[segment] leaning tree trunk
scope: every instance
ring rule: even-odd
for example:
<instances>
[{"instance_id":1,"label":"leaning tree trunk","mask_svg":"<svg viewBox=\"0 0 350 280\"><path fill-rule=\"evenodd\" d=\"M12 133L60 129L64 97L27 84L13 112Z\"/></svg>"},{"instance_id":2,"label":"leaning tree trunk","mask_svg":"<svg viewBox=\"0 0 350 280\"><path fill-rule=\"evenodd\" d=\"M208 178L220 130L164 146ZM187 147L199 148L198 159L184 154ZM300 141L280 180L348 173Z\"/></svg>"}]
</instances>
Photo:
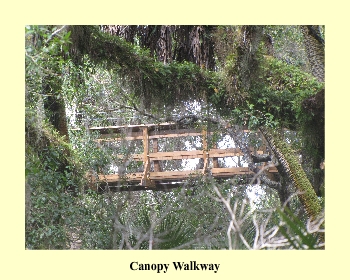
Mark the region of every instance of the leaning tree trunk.
<instances>
[{"instance_id":1,"label":"leaning tree trunk","mask_svg":"<svg viewBox=\"0 0 350 280\"><path fill-rule=\"evenodd\" d=\"M325 78L324 70L325 60L324 45L324 41L322 37L318 26L307 26L305 25L300 27L304 36L304 43L306 50L307 55L310 65L312 74L317 78L319 82L324 82Z\"/></svg>"},{"instance_id":2,"label":"leaning tree trunk","mask_svg":"<svg viewBox=\"0 0 350 280\"><path fill-rule=\"evenodd\" d=\"M68 136L67 117L66 119L65 104L63 99L61 96L61 92L62 82L60 78L60 74L58 73L59 69L55 69L56 73L52 75L48 75L43 78L43 93L46 97L44 101L44 107L50 121L54 128L58 131L61 136L65 136L67 142L69 140Z\"/></svg>"},{"instance_id":3,"label":"leaning tree trunk","mask_svg":"<svg viewBox=\"0 0 350 280\"><path fill-rule=\"evenodd\" d=\"M44 104L45 110L46 110L48 115L49 115L50 122L59 133L60 135L65 137L65 139L67 142L69 141L68 132L67 122L65 110L65 105L63 100L59 97L49 96Z\"/></svg>"},{"instance_id":4,"label":"leaning tree trunk","mask_svg":"<svg viewBox=\"0 0 350 280\"><path fill-rule=\"evenodd\" d=\"M41 93L44 97L44 108L47 116L50 122L60 135L65 137L67 141L69 140L68 136L67 117L66 119L65 104L62 95L62 72L59 61L62 59L59 49L57 53L42 61L46 66L46 70L42 79L42 86ZM38 48L38 50L42 52L44 48L52 49L54 44L51 45L53 38L66 29L66 25L52 32L49 39L44 40L42 35L36 33L27 39L26 43L31 45L34 49ZM55 26L48 26L48 29L52 29Z\"/></svg>"},{"instance_id":5,"label":"leaning tree trunk","mask_svg":"<svg viewBox=\"0 0 350 280\"><path fill-rule=\"evenodd\" d=\"M314 175L313 183L315 190L319 196L324 196L324 171L320 169L320 164L324 161L325 155L324 147L325 139L325 127L324 129L325 121L325 117L324 108L325 104L324 100L325 96L325 91L324 88L315 95L304 100L302 104L302 108L305 114L308 114L312 117L306 122L307 130L305 134L306 144L307 148L312 150L315 155L312 159L312 167ZM305 25L300 27L304 37L304 43L312 74L319 82L324 83L325 79L325 73L324 69L325 61L325 46L324 39L322 38L319 26L307 26Z\"/></svg>"},{"instance_id":6,"label":"leaning tree trunk","mask_svg":"<svg viewBox=\"0 0 350 280\"><path fill-rule=\"evenodd\" d=\"M297 191L298 196L308 216L312 221L319 217L322 211L322 208L317 196L313 188L297 158L293 153L292 149L283 141L277 136L273 133L264 127L259 127L260 130L264 136L274 154L278 160L282 167L283 171L293 184ZM325 237L324 233L319 235L319 239L321 242L325 242Z\"/></svg>"},{"instance_id":7,"label":"leaning tree trunk","mask_svg":"<svg viewBox=\"0 0 350 280\"><path fill-rule=\"evenodd\" d=\"M298 196L305 209L307 213L310 218L315 219L321 212L321 206L317 196L303 169L298 161L297 157L293 153L292 149L283 141L277 136L272 133L264 127L260 127L260 130L264 136L274 154L278 160L282 167L285 174L293 184L296 189L298 193Z\"/></svg>"}]
</instances>

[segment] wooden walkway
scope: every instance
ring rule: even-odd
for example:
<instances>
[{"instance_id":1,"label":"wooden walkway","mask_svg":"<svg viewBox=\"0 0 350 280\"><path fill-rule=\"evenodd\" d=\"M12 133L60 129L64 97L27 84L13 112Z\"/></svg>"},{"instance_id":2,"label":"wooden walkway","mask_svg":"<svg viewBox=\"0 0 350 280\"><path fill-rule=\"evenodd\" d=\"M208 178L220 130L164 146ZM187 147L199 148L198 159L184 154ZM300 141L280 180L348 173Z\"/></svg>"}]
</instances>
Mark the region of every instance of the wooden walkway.
<instances>
[{"instance_id":1,"label":"wooden walkway","mask_svg":"<svg viewBox=\"0 0 350 280\"><path fill-rule=\"evenodd\" d=\"M208 137L212 134L204 129L195 129L181 128L172 123L164 123L162 124L135 125L123 126L95 127L88 128L91 131L99 131L99 137L96 141L100 143L108 142L125 141L142 140L143 149L143 153L128 155L128 159L143 163L143 172L139 172L122 174L100 174L97 176L90 176L90 188L102 191L108 188L115 191L146 190L169 190L181 186L183 182L192 176L204 174L209 174L215 178L229 178L239 175L249 175L253 174L248 167L228 167L223 168L219 167L219 158L243 156L243 152L239 148L217 149L217 143L208 144ZM186 136L197 136L201 137L203 150L159 152L158 139L163 138L177 138ZM202 169L195 170L165 171L161 170L160 161L195 159L203 159L204 164ZM266 153L265 148L254 152L257 154L262 154ZM267 171L273 173L277 172L276 166ZM123 159L126 155L117 155L118 158ZM150 152L150 142L152 142L152 152Z\"/></svg>"}]
</instances>

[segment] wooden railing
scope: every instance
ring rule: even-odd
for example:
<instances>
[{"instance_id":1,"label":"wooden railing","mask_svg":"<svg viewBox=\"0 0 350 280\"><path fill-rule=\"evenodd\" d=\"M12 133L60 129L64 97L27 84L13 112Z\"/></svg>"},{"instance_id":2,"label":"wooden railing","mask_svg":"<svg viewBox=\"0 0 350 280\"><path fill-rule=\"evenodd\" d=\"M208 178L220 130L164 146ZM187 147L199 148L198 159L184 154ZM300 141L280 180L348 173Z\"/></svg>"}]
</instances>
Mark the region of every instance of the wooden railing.
<instances>
[{"instance_id":1,"label":"wooden railing","mask_svg":"<svg viewBox=\"0 0 350 280\"><path fill-rule=\"evenodd\" d=\"M138 140L142 140L143 149L143 153L128 155L128 159L143 162L143 172L137 172L122 174L99 174L98 177L91 176L91 182L94 186L99 185L118 186L127 184L130 185L139 185L137 189L158 188L162 185L175 185L183 180L187 179L192 175L209 173L215 178L229 178L237 175L252 174L248 167L230 167L220 168L218 160L220 158L242 156L243 154L241 150L237 148L217 149L217 143L208 144L208 136L210 133L205 129L192 129L178 127L172 123L164 123L162 124L134 125L126 126L95 127L91 127L89 131L99 131L100 135L96 142L116 141L127 140L127 141ZM163 152L159 152L158 139L163 138L177 138L187 136L202 136L202 150ZM197 170L167 171L162 171L160 167L160 161L169 160L178 160L195 159L198 158L203 159L204 167ZM273 173L278 171L274 166L267 171ZM265 150L257 150L254 154L262 154L266 152ZM150 141L152 138L152 152L150 152ZM118 155L117 158L125 158L125 155ZM153 171L150 170L153 163Z\"/></svg>"}]
</instances>

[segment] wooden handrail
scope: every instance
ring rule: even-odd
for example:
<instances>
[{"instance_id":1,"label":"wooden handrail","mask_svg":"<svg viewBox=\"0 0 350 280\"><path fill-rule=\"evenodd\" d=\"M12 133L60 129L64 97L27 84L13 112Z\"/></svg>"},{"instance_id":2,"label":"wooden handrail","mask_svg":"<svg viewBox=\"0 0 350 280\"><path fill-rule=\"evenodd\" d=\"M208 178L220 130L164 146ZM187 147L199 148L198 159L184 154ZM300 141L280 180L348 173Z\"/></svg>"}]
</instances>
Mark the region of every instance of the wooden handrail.
<instances>
[{"instance_id":1,"label":"wooden handrail","mask_svg":"<svg viewBox=\"0 0 350 280\"><path fill-rule=\"evenodd\" d=\"M190 151L184 151L162 152L157 152L149 153L149 157L151 161L168 160L177 160L188 159L203 158L203 150L192 150ZM210 149L208 152L210 158L222 158L227 157L242 156L243 152L237 148L229 148L227 149ZM143 154L133 154L129 155L117 155L118 158L123 158L127 157L139 161L143 161ZM262 154L265 152L259 149L256 154ZM250 150L253 152L253 149Z\"/></svg>"}]
</instances>

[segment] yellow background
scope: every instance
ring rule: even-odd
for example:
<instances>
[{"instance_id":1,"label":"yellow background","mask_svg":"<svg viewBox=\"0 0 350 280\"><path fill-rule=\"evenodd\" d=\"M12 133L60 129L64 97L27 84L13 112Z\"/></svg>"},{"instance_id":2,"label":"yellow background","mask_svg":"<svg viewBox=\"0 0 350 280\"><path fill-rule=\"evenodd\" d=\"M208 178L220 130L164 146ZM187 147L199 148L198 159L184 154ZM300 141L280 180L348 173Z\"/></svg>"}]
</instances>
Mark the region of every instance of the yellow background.
<instances>
[{"instance_id":1,"label":"yellow background","mask_svg":"<svg viewBox=\"0 0 350 280\"><path fill-rule=\"evenodd\" d=\"M123 1L114 1L110 3L102 1L49 1L3 1L1 5L1 71L1 188L1 247L0 278L5 279L92 279L148 278L189 279L195 277L227 279L350 279L348 250L350 241L349 228L349 177L345 169L349 164L345 161L349 158L348 143L348 134L349 90L346 83L350 81L348 68L349 28L347 23L349 7L344 6L345 1L329 1L327 5L320 1L241 1L236 3L232 1ZM326 251L321 251L155 251L151 252L131 251L26 251L24 233L24 34L24 24L233 24L326 24L326 222ZM176 272L171 265L166 274L152 271L133 271L129 269L130 262L135 261L142 263L170 263L174 261L182 261L187 262L193 260L202 263L220 263L219 273L196 271Z\"/></svg>"}]
</instances>

